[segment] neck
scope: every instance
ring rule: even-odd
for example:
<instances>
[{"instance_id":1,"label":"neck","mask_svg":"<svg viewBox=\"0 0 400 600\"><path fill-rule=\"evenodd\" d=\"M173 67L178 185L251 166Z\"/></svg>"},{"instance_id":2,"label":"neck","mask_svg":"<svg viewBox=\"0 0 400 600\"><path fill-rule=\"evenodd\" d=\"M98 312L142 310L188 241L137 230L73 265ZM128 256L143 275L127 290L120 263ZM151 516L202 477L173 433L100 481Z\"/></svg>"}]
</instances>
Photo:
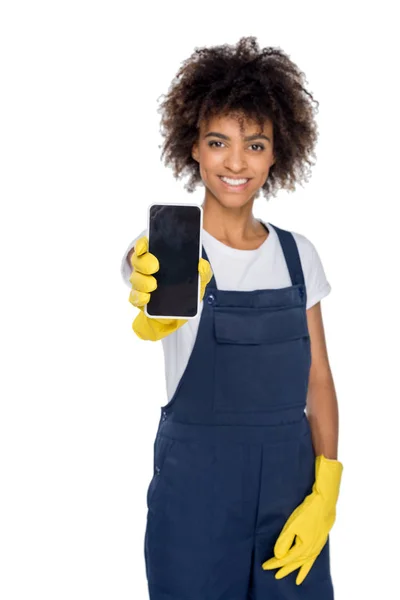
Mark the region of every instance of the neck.
<instances>
[{"instance_id":1,"label":"neck","mask_svg":"<svg viewBox=\"0 0 400 600\"><path fill-rule=\"evenodd\" d=\"M203 211L203 228L211 235L220 241L234 248L251 249L255 246L258 247L261 241L265 240L268 234L264 227L259 220L255 218L252 211L254 200L253 198L243 206L235 207L226 207L216 200L206 196L202 205Z\"/></svg>"}]
</instances>

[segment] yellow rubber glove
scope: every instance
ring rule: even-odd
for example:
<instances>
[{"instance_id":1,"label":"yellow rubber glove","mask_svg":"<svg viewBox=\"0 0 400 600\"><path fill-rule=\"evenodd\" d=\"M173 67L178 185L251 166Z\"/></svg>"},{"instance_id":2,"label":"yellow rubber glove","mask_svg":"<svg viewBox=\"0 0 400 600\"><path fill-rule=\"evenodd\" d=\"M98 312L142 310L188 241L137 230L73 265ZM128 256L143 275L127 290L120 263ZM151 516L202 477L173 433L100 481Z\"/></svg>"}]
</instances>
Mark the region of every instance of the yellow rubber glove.
<instances>
[{"instance_id":1,"label":"yellow rubber glove","mask_svg":"<svg viewBox=\"0 0 400 600\"><path fill-rule=\"evenodd\" d=\"M264 570L280 568L275 577L279 580L300 567L296 580L296 584L300 585L308 574L328 539L328 535L336 519L336 505L338 499L343 466L339 461L327 459L322 455L318 455L315 461L315 480L312 491L298 507L292 513L282 530L276 542L274 549L275 556L262 564ZM291 547L295 537L295 545Z\"/></svg>"},{"instance_id":2,"label":"yellow rubber glove","mask_svg":"<svg viewBox=\"0 0 400 600\"><path fill-rule=\"evenodd\" d=\"M165 319L149 318L144 312L144 306L150 301L150 292L154 291L157 287L157 283L156 278L151 275L159 270L159 261L153 254L148 251L148 238L143 236L136 243L134 252L131 257L131 262L133 270L129 280L132 285L132 289L129 296L129 301L136 307L140 309L140 312L132 324L132 329L140 339L155 341L160 340L176 330L187 322L187 319ZM210 264L207 260L200 258L198 268L200 275L200 300L202 300L204 295L206 286L212 278L212 272Z\"/></svg>"}]
</instances>

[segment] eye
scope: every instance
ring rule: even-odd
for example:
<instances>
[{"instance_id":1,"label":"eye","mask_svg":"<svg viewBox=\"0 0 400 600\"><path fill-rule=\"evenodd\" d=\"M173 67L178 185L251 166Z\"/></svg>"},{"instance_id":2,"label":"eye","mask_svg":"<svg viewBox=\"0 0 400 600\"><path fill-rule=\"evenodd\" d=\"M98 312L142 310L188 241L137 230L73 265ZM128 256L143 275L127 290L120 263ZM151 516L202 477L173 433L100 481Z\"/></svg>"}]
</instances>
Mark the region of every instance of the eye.
<instances>
[{"instance_id":1,"label":"eye","mask_svg":"<svg viewBox=\"0 0 400 600\"><path fill-rule=\"evenodd\" d=\"M215 144L223 144L223 142L213 140L215 141L212 141L208 142L208 146L211 147L215 147L219 148L222 146L212 146ZM250 146L251 147L255 147L260 149L256 151L261 151L265 150L265 146L261 144L257 144L255 143Z\"/></svg>"}]
</instances>

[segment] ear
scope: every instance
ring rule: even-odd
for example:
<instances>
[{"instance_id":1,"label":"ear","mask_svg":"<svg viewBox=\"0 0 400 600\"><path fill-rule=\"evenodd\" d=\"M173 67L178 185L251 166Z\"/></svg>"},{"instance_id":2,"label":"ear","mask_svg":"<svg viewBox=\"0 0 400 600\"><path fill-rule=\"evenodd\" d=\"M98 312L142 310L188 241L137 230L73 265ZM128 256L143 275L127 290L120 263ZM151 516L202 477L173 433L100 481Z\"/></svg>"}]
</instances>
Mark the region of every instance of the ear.
<instances>
[{"instance_id":1,"label":"ear","mask_svg":"<svg viewBox=\"0 0 400 600\"><path fill-rule=\"evenodd\" d=\"M192 147L192 158L198 162L199 162L199 157L198 146L197 142L195 142Z\"/></svg>"}]
</instances>

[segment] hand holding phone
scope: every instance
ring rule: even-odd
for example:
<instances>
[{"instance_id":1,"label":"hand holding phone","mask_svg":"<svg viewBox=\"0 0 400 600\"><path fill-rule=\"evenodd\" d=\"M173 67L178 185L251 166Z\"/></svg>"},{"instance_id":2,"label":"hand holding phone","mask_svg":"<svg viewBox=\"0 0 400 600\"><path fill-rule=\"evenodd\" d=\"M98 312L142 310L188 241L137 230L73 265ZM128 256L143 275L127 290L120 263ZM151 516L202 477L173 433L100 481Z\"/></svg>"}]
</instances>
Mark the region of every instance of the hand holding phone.
<instances>
[{"instance_id":1,"label":"hand holding phone","mask_svg":"<svg viewBox=\"0 0 400 600\"><path fill-rule=\"evenodd\" d=\"M131 263L134 269L129 281L132 283L132 289L130 293L129 300L134 306L141 310L132 325L132 329L140 339L155 341L162 339L186 323L188 319L162 318L153 318L146 315L144 309L147 305L151 297L151 293L157 288L157 280L153 274L159 272L159 262L156 256L149 252L149 246L147 237L142 237L137 242L135 246L135 250L131 258ZM198 272L200 276L200 300L204 298L205 289L212 276L212 271L209 262L201 257L198 262Z\"/></svg>"}]
</instances>

